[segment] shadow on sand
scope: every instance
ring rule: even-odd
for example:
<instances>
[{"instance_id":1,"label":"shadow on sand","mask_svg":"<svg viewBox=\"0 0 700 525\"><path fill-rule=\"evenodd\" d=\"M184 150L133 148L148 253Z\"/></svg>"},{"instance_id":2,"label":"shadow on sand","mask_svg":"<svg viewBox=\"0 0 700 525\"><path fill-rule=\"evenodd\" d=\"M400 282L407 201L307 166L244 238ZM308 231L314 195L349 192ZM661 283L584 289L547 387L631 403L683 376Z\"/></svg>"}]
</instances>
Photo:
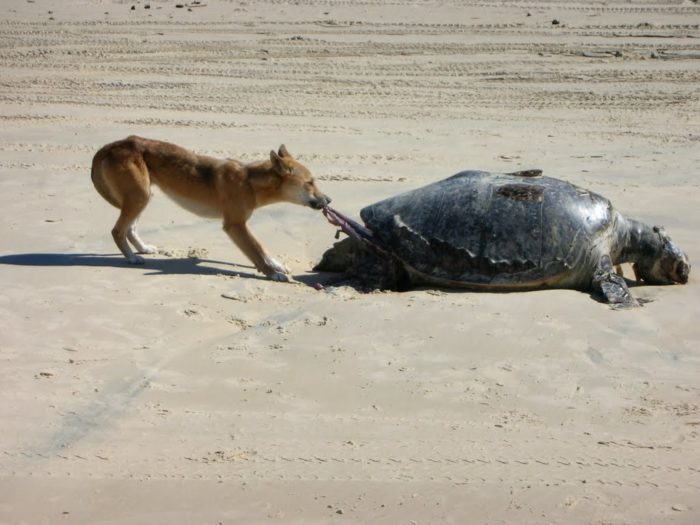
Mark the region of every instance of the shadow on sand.
<instances>
[{"instance_id":1,"label":"shadow on sand","mask_svg":"<svg viewBox=\"0 0 700 525\"><path fill-rule=\"evenodd\" d=\"M111 267L125 269L141 270L144 275L214 275L235 276L252 279L265 280L268 279L257 272L252 265L244 265L223 261L188 257L180 258L147 257L144 265L129 265L121 254L63 253L25 253L0 256L0 265L9 265L33 267ZM305 285L313 287L328 280L328 274L323 273L310 273L294 276L295 280Z\"/></svg>"},{"instance_id":2,"label":"shadow on sand","mask_svg":"<svg viewBox=\"0 0 700 525\"><path fill-rule=\"evenodd\" d=\"M142 270L145 275L176 274L217 275L225 275L255 278L263 278L255 273L254 267L221 261L195 258L147 258L144 265L129 265L122 256L115 254L25 253L0 256L0 264L5 265L49 267L110 267ZM220 268L210 265L221 265L245 270L241 271Z\"/></svg>"}]
</instances>

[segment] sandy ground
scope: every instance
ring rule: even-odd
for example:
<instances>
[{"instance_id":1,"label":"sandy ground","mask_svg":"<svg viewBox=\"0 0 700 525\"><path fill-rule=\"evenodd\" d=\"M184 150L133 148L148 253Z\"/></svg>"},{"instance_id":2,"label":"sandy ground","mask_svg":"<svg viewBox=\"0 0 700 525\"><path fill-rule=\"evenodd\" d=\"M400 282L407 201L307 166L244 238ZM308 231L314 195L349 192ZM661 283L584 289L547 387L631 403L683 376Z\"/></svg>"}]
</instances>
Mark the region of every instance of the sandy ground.
<instances>
[{"instance_id":1,"label":"sandy ground","mask_svg":"<svg viewBox=\"0 0 700 525\"><path fill-rule=\"evenodd\" d=\"M163 248L142 267L126 266L109 234L117 212L98 196L89 179L89 163L98 146L133 133L176 142L199 152L253 161L283 143L312 169L338 209L355 216L363 205L466 169L501 170L536 168L606 195L623 213L666 228L694 261L700 260L700 146L700 5L689 1L521 2L282 0L197 2L93 0L5 2L0 9L0 471L0 524L244 523L699 523L700 515L700 294L695 273L687 286L634 287L633 294L650 302L635 311L613 311L585 293L565 290L502 294L426 290L362 295L349 288L313 289L327 277L310 271L336 233L319 213L286 204L256 212L251 227L272 253L292 267L297 283L279 284L260 278L214 222L184 212L157 191L140 224L144 239Z\"/></svg>"}]
</instances>

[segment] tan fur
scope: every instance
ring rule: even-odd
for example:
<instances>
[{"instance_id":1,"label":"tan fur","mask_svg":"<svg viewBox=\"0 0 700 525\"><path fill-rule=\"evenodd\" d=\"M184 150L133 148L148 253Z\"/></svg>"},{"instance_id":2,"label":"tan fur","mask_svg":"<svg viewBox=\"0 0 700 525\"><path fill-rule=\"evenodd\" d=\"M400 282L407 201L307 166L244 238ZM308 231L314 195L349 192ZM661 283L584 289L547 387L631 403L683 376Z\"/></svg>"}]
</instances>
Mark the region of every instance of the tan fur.
<instances>
[{"instance_id":1,"label":"tan fur","mask_svg":"<svg viewBox=\"0 0 700 525\"><path fill-rule=\"evenodd\" d=\"M131 136L125 139L105 145L94 156L92 166L92 180L97 190L108 202L122 211L112 231L116 244L131 264L142 264L144 260L132 251L129 242L141 253L156 253L156 248L143 243L136 231L135 224L151 197L151 184L155 184L180 205L201 216L223 218L223 228L232 240L262 273L275 280L287 280L288 269L270 257L251 233L246 223L256 208L278 202L289 202L320 209L331 200L319 191L309 170L291 156L283 145L278 152L271 151L269 160L246 165L232 159L218 159L197 154L170 143Z\"/></svg>"}]
</instances>

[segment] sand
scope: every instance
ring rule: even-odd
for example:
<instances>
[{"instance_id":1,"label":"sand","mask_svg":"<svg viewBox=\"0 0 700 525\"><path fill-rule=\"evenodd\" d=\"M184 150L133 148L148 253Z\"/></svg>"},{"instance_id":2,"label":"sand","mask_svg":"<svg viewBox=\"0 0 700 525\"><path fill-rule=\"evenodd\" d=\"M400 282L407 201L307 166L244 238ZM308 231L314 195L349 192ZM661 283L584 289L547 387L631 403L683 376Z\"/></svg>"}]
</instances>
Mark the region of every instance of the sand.
<instances>
[{"instance_id":1,"label":"sand","mask_svg":"<svg viewBox=\"0 0 700 525\"><path fill-rule=\"evenodd\" d=\"M626 215L664 226L694 262L700 260L700 186L700 5L691 1L519 2L282 0L181 2L152 0L29 0L0 7L0 287L0 524L450 523L699 523L700 517L700 295L695 272L686 286L635 286L633 294L650 302L632 311L614 311L585 293L565 290L502 294L426 290L363 295L348 287L313 288L328 277L310 271L336 233L317 211L280 204L256 211L250 226L272 254L292 267L295 284L265 281L226 237L218 223L188 214L157 191L140 224L143 238L163 250L140 268L126 265L109 236L117 212L97 195L88 177L92 155L102 144L133 134L172 141L202 153L252 162L283 143L312 170L337 209L354 216L367 204L470 168L500 171L535 168L604 194Z\"/></svg>"}]
</instances>

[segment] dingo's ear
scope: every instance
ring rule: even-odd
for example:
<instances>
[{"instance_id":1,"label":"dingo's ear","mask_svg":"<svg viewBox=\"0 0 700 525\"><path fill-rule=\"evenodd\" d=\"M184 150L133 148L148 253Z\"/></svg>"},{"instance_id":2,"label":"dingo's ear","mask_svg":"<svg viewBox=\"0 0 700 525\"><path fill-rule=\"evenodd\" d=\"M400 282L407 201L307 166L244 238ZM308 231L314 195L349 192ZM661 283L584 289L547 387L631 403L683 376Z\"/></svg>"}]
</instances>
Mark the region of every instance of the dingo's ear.
<instances>
[{"instance_id":1,"label":"dingo's ear","mask_svg":"<svg viewBox=\"0 0 700 525\"><path fill-rule=\"evenodd\" d=\"M270 150L270 157L273 167L278 173L283 174L289 171L281 157L274 150Z\"/></svg>"},{"instance_id":2,"label":"dingo's ear","mask_svg":"<svg viewBox=\"0 0 700 525\"><path fill-rule=\"evenodd\" d=\"M278 155L281 157L291 157L291 155L284 144L282 144L279 148Z\"/></svg>"}]
</instances>

